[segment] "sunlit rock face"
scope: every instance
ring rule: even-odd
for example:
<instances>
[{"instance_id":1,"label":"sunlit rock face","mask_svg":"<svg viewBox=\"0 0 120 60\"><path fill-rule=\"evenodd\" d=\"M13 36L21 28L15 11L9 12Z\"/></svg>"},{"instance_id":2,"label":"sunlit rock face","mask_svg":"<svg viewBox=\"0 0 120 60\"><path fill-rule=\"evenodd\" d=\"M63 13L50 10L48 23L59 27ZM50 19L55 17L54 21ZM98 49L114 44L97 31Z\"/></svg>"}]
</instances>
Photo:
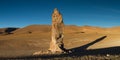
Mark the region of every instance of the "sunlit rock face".
<instances>
[{"instance_id":1,"label":"sunlit rock face","mask_svg":"<svg viewBox=\"0 0 120 60\"><path fill-rule=\"evenodd\" d=\"M64 50L63 37L64 37L63 33L64 29L64 25L62 16L58 10L56 9L58 8L55 8L52 15L52 30L51 31L52 35L51 36L52 40L51 41L49 50L54 53L57 52L64 52L65 48Z\"/></svg>"}]
</instances>

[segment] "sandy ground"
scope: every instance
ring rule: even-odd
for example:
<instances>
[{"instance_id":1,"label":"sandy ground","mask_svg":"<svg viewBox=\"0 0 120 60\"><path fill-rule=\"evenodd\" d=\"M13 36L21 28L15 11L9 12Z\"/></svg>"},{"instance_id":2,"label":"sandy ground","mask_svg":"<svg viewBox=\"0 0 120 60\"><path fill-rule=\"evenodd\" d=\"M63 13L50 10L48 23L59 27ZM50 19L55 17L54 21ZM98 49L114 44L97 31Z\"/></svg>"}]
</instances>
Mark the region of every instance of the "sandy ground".
<instances>
[{"instance_id":1,"label":"sandy ground","mask_svg":"<svg viewBox=\"0 0 120 60\"><path fill-rule=\"evenodd\" d=\"M43 50L43 51L48 49L49 48L49 44L51 40L51 35L50 37L51 33L50 34L49 30L45 30L49 32L43 32L44 29L45 29L47 28L42 28L43 30L41 31L32 30L35 32L31 33L20 33L20 32L15 34L5 35L0 35L0 56L3 57L18 56L24 56L31 55L35 52L38 51ZM103 39L101 39L101 41L95 43L87 47L87 49L93 49L106 48L111 47L120 46L120 35L118 32L117 34L113 33L109 33L105 32L107 33L103 32L105 33L101 32L102 33L91 32L91 33L86 31L83 33L84 32L79 32L79 28L77 31L77 29L75 30L68 30L68 32L65 32L64 42L66 50L67 49L69 49L82 46L92 42L104 36L107 36ZM74 27L75 26L71 27L74 28ZM24 29L23 30L24 32Z\"/></svg>"}]
</instances>

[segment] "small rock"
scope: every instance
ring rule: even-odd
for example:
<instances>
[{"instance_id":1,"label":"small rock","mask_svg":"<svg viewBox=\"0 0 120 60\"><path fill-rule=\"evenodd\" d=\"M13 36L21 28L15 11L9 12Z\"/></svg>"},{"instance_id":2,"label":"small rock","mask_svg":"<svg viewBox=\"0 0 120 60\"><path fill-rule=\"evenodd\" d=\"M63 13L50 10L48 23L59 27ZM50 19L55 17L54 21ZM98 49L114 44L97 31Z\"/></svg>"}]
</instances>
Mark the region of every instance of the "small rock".
<instances>
[{"instance_id":1,"label":"small rock","mask_svg":"<svg viewBox=\"0 0 120 60\"><path fill-rule=\"evenodd\" d=\"M39 51L34 53L32 54L34 55L39 55L43 52Z\"/></svg>"},{"instance_id":2,"label":"small rock","mask_svg":"<svg viewBox=\"0 0 120 60\"><path fill-rule=\"evenodd\" d=\"M109 55L111 54L106 54L107 57L111 56Z\"/></svg>"}]
</instances>

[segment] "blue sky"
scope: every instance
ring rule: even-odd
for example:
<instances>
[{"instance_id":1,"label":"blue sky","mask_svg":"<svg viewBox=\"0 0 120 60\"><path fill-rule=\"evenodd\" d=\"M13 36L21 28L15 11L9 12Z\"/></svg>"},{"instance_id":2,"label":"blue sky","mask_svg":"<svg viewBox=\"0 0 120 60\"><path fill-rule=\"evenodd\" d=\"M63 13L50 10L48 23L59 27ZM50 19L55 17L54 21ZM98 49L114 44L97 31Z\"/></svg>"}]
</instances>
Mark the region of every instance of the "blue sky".
<instances>
[{"instance_id":1,"label":"blue sky","mask_svg":"<svg viewBox=\"0 0 120 60\"><path fill-rule=\"evenodd\" d=\"M51 24L51 15L54 9L54 8L58 8L58 9L61 13L63 15L64 23L67 25L75 25L82 26L87 25L92 26L107 27L120 26L120 0L0 0L0 28L7 27L23 27L34 24Z\"/></svg>"}]
</instances>

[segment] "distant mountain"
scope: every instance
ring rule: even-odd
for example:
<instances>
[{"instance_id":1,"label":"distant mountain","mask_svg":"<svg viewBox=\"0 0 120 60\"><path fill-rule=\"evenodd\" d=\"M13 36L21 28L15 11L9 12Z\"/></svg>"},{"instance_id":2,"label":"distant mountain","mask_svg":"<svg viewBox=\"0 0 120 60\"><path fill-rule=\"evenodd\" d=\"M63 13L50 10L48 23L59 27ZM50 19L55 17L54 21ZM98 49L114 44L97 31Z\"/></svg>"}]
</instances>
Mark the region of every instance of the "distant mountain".
<instances>
[{"instance_id":1,"label":"distant mountain","mask_svg":"<svg viewBox=\"0 0 120 60\"><path fill-rule=\"evenodd\" d=\"M31 25L17 30L15 31L12 32L18 34L31 33L37 33L46 32L50 32L50 27L52 26L46 25Z\"/></svg>"},{"instance_id":2,"label":"distant mountain","mask_svg":"<svg viewBox=\"0 0 120 60\"><path fill-rule=\"evenodd\" d=\"M19 28L0 28L0 34L13 34L11 33Z\"/></svg>"},{"instance_id":3,"label":"distant mountain","mask_svg":"<svg viewBox=\"0 0 120 60\"><path fill-rule=\"evenodd\" d=\"M97 27L91 26L78 26L72 25L69 25L65 26L65 33L113 33L117 34L120 30L120 29L119 25L118 27L106 28ZM27 34L32 33L47 33L51 31L51 26L49 25L32 25L22 28L16 30L11 33L20 34L29 33Z\"/></svg>"},{"instance_id":4,"label":"distant mountain","mask_svg":"<svg viewBox=\"0 0 120 60\"><path fill-rule=\"evenodd\" d=\"M120 26L108 28L104 28L91 26L82 26L70 25L66 25L65 28L65 33L108 33L119 34L120 28ZM23 28L0 28L0 34L13 34L11 33L18 34L24 34L29 33L27 34L32 33L47 33L51 31L51 26L49 25L31 25L27 26Z\"/></svg>"}]
</instances>

